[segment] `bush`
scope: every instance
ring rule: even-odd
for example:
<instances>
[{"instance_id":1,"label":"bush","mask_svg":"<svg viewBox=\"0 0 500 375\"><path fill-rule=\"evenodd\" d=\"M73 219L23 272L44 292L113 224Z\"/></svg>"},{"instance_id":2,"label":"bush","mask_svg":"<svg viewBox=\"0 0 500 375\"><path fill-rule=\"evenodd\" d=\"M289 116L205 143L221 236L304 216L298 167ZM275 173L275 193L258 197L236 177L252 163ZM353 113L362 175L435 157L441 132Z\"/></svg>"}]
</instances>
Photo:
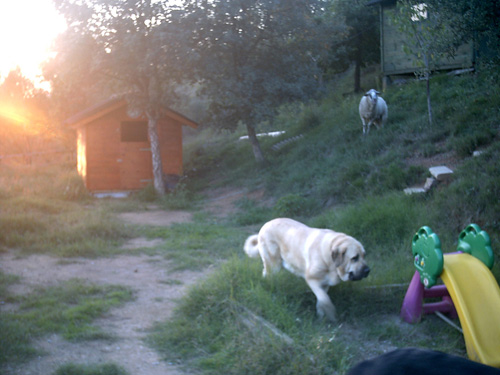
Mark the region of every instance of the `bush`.
<instances>
[{"instance_id":1,"label":"bush","mask_svg":"<svg viewBox=\"0 0 500 375\"><path fill-rule=\"evenodd\" d=\"M296 194L287 194L279 199L274 206L273 211L275 217L300 217L307 216L314 212L317 207L314 201L301 196Z\"/></svg>"}]
</instances>

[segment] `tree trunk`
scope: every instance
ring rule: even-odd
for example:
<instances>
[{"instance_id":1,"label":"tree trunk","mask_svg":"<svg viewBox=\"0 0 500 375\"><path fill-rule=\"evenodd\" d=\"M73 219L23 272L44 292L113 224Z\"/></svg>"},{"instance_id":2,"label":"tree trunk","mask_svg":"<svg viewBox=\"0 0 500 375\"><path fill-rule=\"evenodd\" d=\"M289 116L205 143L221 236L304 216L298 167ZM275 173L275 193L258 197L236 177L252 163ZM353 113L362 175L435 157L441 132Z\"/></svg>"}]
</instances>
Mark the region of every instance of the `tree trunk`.
<instances>
[{"instance_id":1,"label":"tree trunk","mask_svg":"<svg viewBox=\"0 0 500 375\"><path fill-rule=\"evenodd\" d=\"M430 78L428 72L427 74L426 80L427 90L427 98L428 112L429 120L429 124L431 127L433 123L432 112L431 98L430 91Z\"/></svg>"},{"instance_id":2,"label":"tree trunk","mask_svg":"<svg viewBox=\"0 0 500 375\"><path fill-rule=\"evenodd\" d=\"M165 183L163 177L163 170L161 156L161 149L159 140L158 129L158 115L147 112L148 120L148 134L150 142L151 150L153 173L153 179L154 187L157 193L161 196L165 195L166 191L165 187Z\"/></svg>"},{"instance_id":3,"label":"tree trunk","mask_svg":"<svg viewBox=\"0 0 500 375\"><path fill-rule=\"evenodd\" d=\"M429 122L429 126L432 127L433 120L432 119L432 109L430 91L430 66L428 54L424 53L425 75L426 84L427 100L428 112Z\"/></svg>"},{"instance_id":4,"label":"tree trunk","mask_svg":"<svg viewBox=\"0 0 500 375\"><path fill-rule=\"evenodd\" d=\"M357 42L357 50L356 48L354 63L355 63L354 78L354 92L357 93L361 92L361 68L362 60L361 45L361 41L359 40L359 36L356 38Z\"/></svg>"},{"instance_id":5,"label":"tree trunk","mask_svg":"<svg viewBox=\"0 0 500 375\"><path fill-rule=\"evenodd\" d=\"M247 125L247 131L254 155L255 159L258 163L262 163L266 161L264 157L258 140L256 134L255 129L253 126Z\"/></svg>"}]
</instances>

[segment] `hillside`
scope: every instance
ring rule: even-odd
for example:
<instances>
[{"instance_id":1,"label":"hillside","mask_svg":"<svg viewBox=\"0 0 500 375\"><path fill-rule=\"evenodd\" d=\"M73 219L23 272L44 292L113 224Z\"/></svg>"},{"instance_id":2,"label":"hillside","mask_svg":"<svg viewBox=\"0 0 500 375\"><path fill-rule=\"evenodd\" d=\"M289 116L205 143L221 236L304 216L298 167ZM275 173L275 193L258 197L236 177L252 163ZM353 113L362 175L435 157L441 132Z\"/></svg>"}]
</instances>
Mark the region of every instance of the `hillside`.
<instances>
[{"instance_id":1,"label":"hillside","mask_svg":"<svg viewBox=\"0 0 500 375\"><path fill-rule=\"evenodd\" d=\"M384 129L372 132L366 137L362 137L362 128L357 109L361 95L341 95L334 84L325 99L305 105L292 104L280 109L279 115L269 124L262 125L260 131L286 131L283 135L276 137L261 137L261 144L268 161L265 166L259 166L254 162L249 143L237 140L245 131L234 134L216 134L206 130L189 141L186 147L188 179L187 184L195 190L208 186L234 186L263 191L265 199L252 202L239 202L249 210L259 210L262 206L274 208L267 213L293 216L328 226L333 225L357 234L369 235L368 242L375 242L379 228L373 227L367 234L361 221L350 224L338 217L352 210L369 210L374 217L363 217L380 225L381 221L394 226L393 231L407 239L421 225L429 225L437 232L452 238L469 222L476 222L496 240L500 238L499 203L497 198L500 194L500 112L500 88L491 77L472 75L456 77L443 74L432 78L431 91L435 124L428 124L424 82L409 82L404 85L389 87L383 95L389 105L389 119ZM404 197L403 188L423 184L430 175L428 167L446 165L455 172L450 184L441 184L433 191L420 197ZM393 217L377 217L377 212L369 208L373 205L393 206ZM408 206L415 211L407 226L396 215L407 210ZM474 151L482 151L479 157L472 157ZM284 145L276 151L272 146Z\"/></svg>"},{"instance_id":2,"label":"hillside","mask_svg":"<svg viewBox=\"0 0 500 375\"><path fill-rule=\"evenodd\" d=\"M260 138L267 158L266 166L257 166L253 160L249 144L237 139L244 134L216 134L207 129L189 139L187 151L188 176L181 190L184 197L198 198L203 207L214 190L241 198L233 200L236 207L226 218L207 217L226 229L226 244L218 252L232 254L209 280L193 289L182 301L173 319L158 325L151 334L151 342L166 358L203 374L238 374L245 373L274 374L345 374L350 367L360 361L398 348L415 347L439 350L467 358L463 334L433 315L425 315L417 325L405 324L399 317L402 302L415 269L411 249L412 236L425 224L440 236L443 252L455 252L459 233L470 223L476 223L489 233L496 261L492 272L500 281L500 204L498 198L500 194L500 87L491 76L474 75L457 77L434 76L431 87L435 122L431 127L427 121L425 87L422 81L389 88L383 95L389 106L389 120L385 127L364 137L357 109L360 95L341 95L341 81L331 88L329 96L317 102L284 107L272 122L261 127L261 131L286 131L283 136ZM333 324L317 319L314 312L315 298L302 280L284 271L263 280L261 261L245 257L241 249L246 235L256 232L268 219L284 216L294 218L316 227L330 228L350 234L362 242L367 252L366 259L372 270L366 280L354 283L342 283L330 289L329 294L339 314L339 321ZM426 194L406 195L403 188L424 183L429 174L428 167L444 164L454 170L451 181L439 184ZM285 145L274 151L275 144Z\"/></svg>"}]
</instances>

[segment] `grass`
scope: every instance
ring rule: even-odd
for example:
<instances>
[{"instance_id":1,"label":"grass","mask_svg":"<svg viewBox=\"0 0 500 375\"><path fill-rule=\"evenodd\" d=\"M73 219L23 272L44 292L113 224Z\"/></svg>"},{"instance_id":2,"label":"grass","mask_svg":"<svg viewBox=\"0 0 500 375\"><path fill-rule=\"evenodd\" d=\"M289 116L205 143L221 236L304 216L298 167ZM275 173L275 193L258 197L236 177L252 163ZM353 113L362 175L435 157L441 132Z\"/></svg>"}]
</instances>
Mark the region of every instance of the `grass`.
<instances>
[{"instance_id":1,"label":"grass","mask_svg":"<svg viewBox=\"0 0 500 375\"><path fill-rule=\"evenodd\" d=\"M77 279L73 279L52 287L39 288L28 295L17 297L6 293L2 298L18 305L17 310L0 314L0 325L2 333L2 340L0 344L0 365L10 362L21 362L37 353L31 344L32 339L51 333L57 333L67 340L71 341L92 340L101 339L110 340L114 338L92 324L93 320L100 317L110 309L132 299L133 295L130 290L121 286L110 285L100 286L89 284ZM2 274L2 289L6 290L4 285L13 283L12 279Z\"/></svg>"},{"instance_id":2,"label":"grass","mask_svg":"<svg viewBox=\"0 0 500 375\"><path fill-rule=\"evenodd\" d=\"M243 234L239 228L231 225L221 225L216 222L201 218L195 219L194 223L174 224L168 227L164 227L144 228L144 233L151 238L159 238L163 239L163 244L151 251L161 254L167 259L173 260L171 270L181 270L188 269L199 270L211 265L217 264L231 256L245 238L245 234Z\"/></svg>"},{"instance_id":3,"label":"grass","mask_svg":"<svg viewBox=\"0 0 500 375\"><path fill-rule=\"evenodd\" d=\"M314 298L303 281L285 272L280 273L268 280L260 278L261 266L258 261L233 257L211 278L193 290L181 303L173 320L158 325L150 337L150 343L168 359L189 367L194 367L206 374L225 373L295 374L304 373L322 374L343 373L360 357L377 354L385 348L421 345L437 349L463 354L464 348L460 334L441 322L430 317L416 327L400 323L397 314L405 289L369 288L366 283L346 284L333 288L331 295L336 304L341 324L335 325L315 319ZM248 310L274 326L278 331L292 339L291 344L258 323L250 327L245 322Z\"/></svg>"},{"instance_id":4,"label":"grass","mask_svg":"<svg viewBox=\"0 0 500 375\"><path fill-rule=\"evenodd\" d=\"M74 364L70 363L59 367L53 375L127 375L128 373L121 367L115 364L111 363L96 365L88 365Z\"/></svg>"},{"instance_id":5,"label":"grass","mask_svg":"<svg viewBox=\"0 0 500 375\"><path fill-rule=\"evenodd\" d=\"M107 255L118 251L123 241L133 235L133 231L114 217L105 202L92 201L83 187L71 165L63 165L58 169L50 166L43 168L35 166L17 166L1 165L0 170L0 202L1 206L0 217L0 250L13 249L24 254L37 253L45 253L65 257L74 257L78 256L91 257Z\"/></svg>"}]
</instances>

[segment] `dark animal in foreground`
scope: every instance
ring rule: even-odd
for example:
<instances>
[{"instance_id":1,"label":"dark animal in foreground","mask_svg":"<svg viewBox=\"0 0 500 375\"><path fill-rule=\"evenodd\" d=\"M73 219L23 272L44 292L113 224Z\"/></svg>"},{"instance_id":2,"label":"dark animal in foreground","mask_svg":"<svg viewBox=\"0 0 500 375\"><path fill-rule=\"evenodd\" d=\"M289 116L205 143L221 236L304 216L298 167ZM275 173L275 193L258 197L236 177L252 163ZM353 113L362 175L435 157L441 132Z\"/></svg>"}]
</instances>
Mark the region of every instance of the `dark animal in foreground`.
<instances>
[{"instance_id":1,"label":"dark animal in foreground","mask_svg":"<svg viewBox=\"0 0 500 375\"><path fill-rule=\"evenodd\" d=\"M500 370L489 366L460 357L437 351L409 348L404 349L399 349L369 360L363 361L352 368L346 375L500 375Z\"/></svg>"}]
</instances>

